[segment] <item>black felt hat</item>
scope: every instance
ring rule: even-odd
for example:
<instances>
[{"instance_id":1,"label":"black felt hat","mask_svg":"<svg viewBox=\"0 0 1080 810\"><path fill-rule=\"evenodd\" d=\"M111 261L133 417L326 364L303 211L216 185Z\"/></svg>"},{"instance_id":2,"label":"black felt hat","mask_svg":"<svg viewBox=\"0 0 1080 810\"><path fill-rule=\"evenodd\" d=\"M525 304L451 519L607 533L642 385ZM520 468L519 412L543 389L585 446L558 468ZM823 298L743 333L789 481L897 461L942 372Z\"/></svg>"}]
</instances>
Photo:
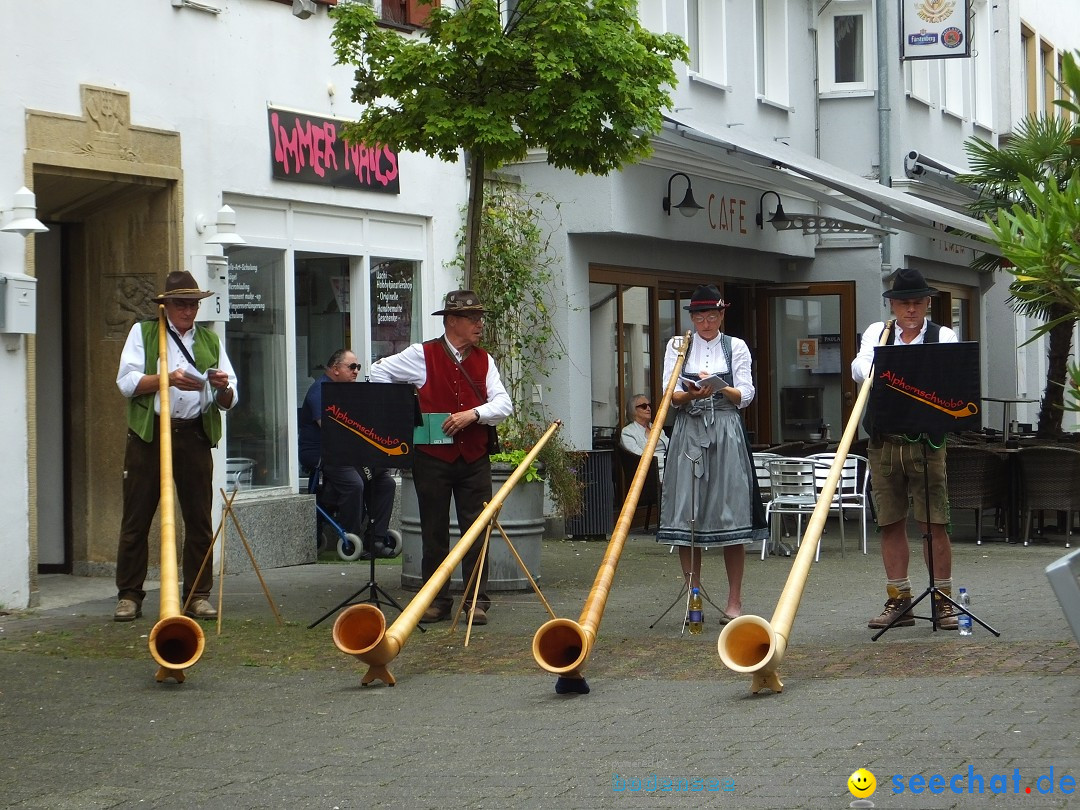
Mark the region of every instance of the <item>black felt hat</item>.
<instances>
[{"instance_id":1,"label":"black felt hat","mask_svg":"<svg viewBox=\"0 0 1080 810\"><path fill-rule=\"evenodd\" d=\"M927 297L937 295L940 291L928 286L919 270L908 268L899 268L895 274L891 290L884 292L883 297L889 299L907 300Z\"/></svg>"},{"instance_id":2,"label":"black felt hat","mask_svg":"<svg viewBox=\"0 0 1080 810\"><path fill-rule=\"evenodd\" d=\"M730 306L730 303L725 302L721 296L718 288L714 285L701 285L693 292L689 304L683 308L690 312L695 312L715 309L723 311Z\"/></svg>"}]
</instances>

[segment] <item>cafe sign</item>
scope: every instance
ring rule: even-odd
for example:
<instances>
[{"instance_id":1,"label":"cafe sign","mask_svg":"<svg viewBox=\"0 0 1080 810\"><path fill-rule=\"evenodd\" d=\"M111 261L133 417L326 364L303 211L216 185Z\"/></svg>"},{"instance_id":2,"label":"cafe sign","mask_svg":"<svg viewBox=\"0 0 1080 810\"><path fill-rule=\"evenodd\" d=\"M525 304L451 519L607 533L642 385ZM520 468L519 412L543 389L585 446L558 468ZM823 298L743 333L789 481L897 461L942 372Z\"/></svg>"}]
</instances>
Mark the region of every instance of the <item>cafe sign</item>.
<instances>
[{"instance_id":1,"label":"cafe sign","mask_svg":"<svg viewBox=\"0 0 1080 810\"><path fill-rule=\"evenodd\" d=\"M400 193L398 154L386 146L347 142L343 137L342 128L347 122L337 119L324 118L285 109L268 107L268 122L271 152L272 174L274 179L394 194Z\"/></svg>"}]
</instances>

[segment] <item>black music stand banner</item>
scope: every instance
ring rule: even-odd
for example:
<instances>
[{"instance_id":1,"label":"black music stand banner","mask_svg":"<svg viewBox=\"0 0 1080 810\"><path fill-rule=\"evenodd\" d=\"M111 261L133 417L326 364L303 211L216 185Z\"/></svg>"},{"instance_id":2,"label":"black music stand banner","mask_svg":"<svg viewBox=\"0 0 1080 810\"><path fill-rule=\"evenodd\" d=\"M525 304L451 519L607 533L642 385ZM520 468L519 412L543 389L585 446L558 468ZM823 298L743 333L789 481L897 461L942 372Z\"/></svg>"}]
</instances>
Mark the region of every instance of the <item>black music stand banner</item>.
<instances>
[{"instance_id":1,"label":"black music stand banner","mask_svg":"<svg viewBox=\"0 0 1080 810\"><path fill-rule=\"evenodd\" d=\"M412 468L414 455L413 434L417 411L415 391L413 385L394 383L324 382L322 390L321 449L323 462L329 465L407 468Z\"/></svg>"},{"instance_id":2,"label":"black music stand banner","mask_svg":"<svg viewBox=\"0 0 1080 810\"><path fill-rule=\"evenodd\" d=\"M978 342L968 341L955 343L928 343L912 345L886 345L875 348L874 378L869 407L873 409L875 427L883 432L901 434L939 434L981 429L980 407L981 395L980 365Z\"/></svg>"}]
</instances>

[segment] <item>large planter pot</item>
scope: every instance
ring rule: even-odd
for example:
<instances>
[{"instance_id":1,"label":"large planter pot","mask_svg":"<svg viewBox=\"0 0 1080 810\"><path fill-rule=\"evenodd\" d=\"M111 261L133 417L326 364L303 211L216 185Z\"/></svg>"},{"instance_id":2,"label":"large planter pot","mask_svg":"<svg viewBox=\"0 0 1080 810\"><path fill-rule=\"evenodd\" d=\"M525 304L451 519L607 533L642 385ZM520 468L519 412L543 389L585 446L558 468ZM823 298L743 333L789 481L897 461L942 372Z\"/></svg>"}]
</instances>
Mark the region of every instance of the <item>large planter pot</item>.
<instances>
[{"instance_id":1,"label":"large planter pot","mask_svg":"<svg viewBox=\"0 0 1080 810\"><path fill-rule=\"evenodd\" d=\"M544 487L541 481L526 482L522 479L504 502L498 521L535 580L540 581L540 563L544 524L543 503ZM422 587L422 544L418 506L411 470L402 470L401 500L402 566L401 584L404 589L415 591ZM531 589L527 578L497 528L493 528L488 553L488 592L526 591ZM492 468L493 493L497 492L513 471L511 465L495 464ZM452 498L450 509L450 530L451 548L463 534L457 523L456 508ZM460 564L451 577L451 590L460 594L464 587ZM483 534L474 542L483 543Z\"/></svg>"}]
</instances>

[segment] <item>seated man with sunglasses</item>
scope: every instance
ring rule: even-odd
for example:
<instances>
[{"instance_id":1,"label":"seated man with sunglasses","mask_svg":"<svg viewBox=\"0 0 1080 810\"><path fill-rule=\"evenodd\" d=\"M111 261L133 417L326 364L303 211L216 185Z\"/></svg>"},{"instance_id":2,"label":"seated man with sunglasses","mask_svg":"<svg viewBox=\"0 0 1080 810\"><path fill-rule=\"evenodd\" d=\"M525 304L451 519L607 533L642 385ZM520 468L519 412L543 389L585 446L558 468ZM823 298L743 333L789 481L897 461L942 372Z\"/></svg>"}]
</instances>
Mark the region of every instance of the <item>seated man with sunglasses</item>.
<instances>
[{"instance_id":1,"label":"seated man with sunglasses","mask_svg":"<svg viewBox=\"0 0 1080 810\"><path fill-rule=\"evenodd\" d=\"M363 538L365 560L373 553L377 556L393 556L397 544L387 541L396 485L388 470L363 467L322 465L323 496L320 500L332 505L339 525L346 531ZM322 388L324 382L355 382L361 368L354 353L347 349L339 349L332 354L325 366L324 374L310 386L299 414L299 458L301 466L310 472L318 468L321 460L321 434ZM369 532L363 533L365 507L370 523Z\"/></svg>"},{"instance_id":2,"label":"seated man with sunglasses","mask_svg":"<svg viewBox=\"0 0 1080 810\"><path fill-rule=\"evenodd\" d=\"M626 450L638 456L643 454L648 439L648 435L652 428L652 411L650 399L643 394L634 394L627 400L626 415L629 423L622 429L620 436L620 445ZM663 479L664 464L667 448L667 436L661 432L654 454L658 465L659 478Z\"/></svg>"}]
</instances>

